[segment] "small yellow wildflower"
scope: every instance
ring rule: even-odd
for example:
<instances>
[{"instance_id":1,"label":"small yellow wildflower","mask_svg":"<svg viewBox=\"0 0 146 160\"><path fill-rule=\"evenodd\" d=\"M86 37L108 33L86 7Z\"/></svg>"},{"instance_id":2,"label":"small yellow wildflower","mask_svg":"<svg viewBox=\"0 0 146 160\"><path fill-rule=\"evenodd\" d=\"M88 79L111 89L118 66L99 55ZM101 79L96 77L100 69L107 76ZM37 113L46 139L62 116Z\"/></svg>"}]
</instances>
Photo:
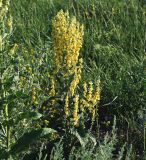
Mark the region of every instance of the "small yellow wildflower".
<instances>
[{"instance_id":1,"label":"small yellow wildflower","mask_svg":"<svg viewBox=\"0 0 146 160\"><path fill-rule=\"evenodd\" d=\"M81 98L80 101L80 109L83 113L85 111L85 107L89 106L88 105L87 101L83 98Z\"/></svg>"},{"instance_id":2,"label":"small yellow wildflower","mask_svg":"<svg viewBox=\"0 0 146 160\"><path fill-rule=\"evenodd\" d=\"M15 43L13 47L12 47L10 51L10 55L16 54L15 53L17 50L19 46L17 46L19 45Z\"/></svg>"},{"instance_id":3,"label":"small yellow wildflower","mask_svg":"<svg viewBox=\"0 0 146 160\"><path fill-rule=\"evenodd\" d=\"M73 98L74 103L73 114L73 122L74 126L76 126L78 122L78 105L79 99L79 95L75 95L74 100Z\"/></svg>"},{"instance_id":4,"label":"small yellow wildflower","mask_svg":"<svg viewBox=\"0 0 146 160\"><path fill-rule=\"evenodd\" d=\"M33 87L32 90L32 102L36 104L38 104L37 99L37 92L35 87Z\"/></svg>"},{"instance_id":5,"label":"small yellow wildflower","mask_svg":"<svg viewBox=\"0 0 146 160\"><path fill-rule=\"evenodd\" d=\"M88 102L91 100L92 96L93 88L93 84L91 80L89 83L89 84L87 96L86 98Z\"/></svg>"},{"instance_id":6,"label":"small yellow wildflower","mask_svg":"<svg viewBox=\"0 0 146 160\"><path fill-rule=\"evenodd\" d=\"M93 109L92 112L92 123L95 119L95 109Z\"/></svg>"},{"instance_id":7,"label":"small yellow wildflower","mask_svg":"<svg viewBox=\"0 0 146 160\"><path fill-rule=\"evenodd\" d=\"M68 117L69 113L68 107L69 101L68 93L65 98L64 111L66 117Z\"/></svg>"},{"instance_id":8,"label":"small yellow wildflower","mask_svg":"<svg viewBox=\"0 0 146 160\"><path fill-rule=\"evenodd\" d=\"M54 78L51 78L51 90L49 92L49 96L55 96L55 82Z\"/></svg>"},{"instance_id":9,"label":"small yellow wildflower","mask_svg":"<svg viewBox=\"0 0 146 160\"><path fill-rule=\"evenodd\" d=\"M28 74L32 74L32 68L31 67L27 67L27 72Z\"/></svg>"},{"instance_id":10,"label":"small yellow wildflower","mask_svg":"<svg viewBox=\"0 0 146 160\"><path fill-rule=\"evenodd\" d=\"M0 51L2 51L3 43L2 36L0 34Z\"/></svg>"},{"instance_id":11,"label":"small yellow wildflower","mask_svg":"<svg viewBox=\"0 0 146 160\"><path fill-rule=\"evenodd\" d=\"M45 120L43 121L45 125L48 125L49 123L49 121L47 120Z\"/></svg>"},{"instance_id":12,"label":"small yellow wildflower","mask_svg":"<svg viewBox=\"0 0 146 160\"><path fill-rule=\"evenodd\" d=\"M69 89L69 93L71 94L72 97L74 95L77 85L78 85L81 78L81 68L79 67L80 68L76 68L75 71L74 78L70 85Z\"/></svg>"},{"instance_id":13,"label":"small yellow wildflower","mask_svg":"<svg viewBox=\"0 0 146 160\"><path fill-rule=\"evenodd\" d=\"M10 16L7 22L7 25L11 33L12 29L12 25L13 23L12 16Z\"/></svg>"},{"instance_id":14,"label":"small yellow wildflower","mask_svg":"<svg viewBox=\"0 0 146 160\"><path fill-rule=\"evenodd\" d=\"M34 94L32 97L33 102L34 101L36 101L36 96Z\"/></svg>"},{"instance_id":15,"label":"small yellow wildflower","mask_svg":"<svg viewBox=\"0 0 146 160\"><path fill-rule=\"evenodd\" d=\"M97 80L96 83L96 87L94 95L94 100L95 98L98 102L100 99L100 80Z\"/></svg>"},{"instance_id":16,"label":"small yellow wildflower","mask_svg":"<svg viewBox=\"0 0 146 160\"><path fill-rule=\"evenodd\" d=\"M83 96L86 97L87 91L87 85L86 81L83 85Z\"/></svg>"}]
</instances>

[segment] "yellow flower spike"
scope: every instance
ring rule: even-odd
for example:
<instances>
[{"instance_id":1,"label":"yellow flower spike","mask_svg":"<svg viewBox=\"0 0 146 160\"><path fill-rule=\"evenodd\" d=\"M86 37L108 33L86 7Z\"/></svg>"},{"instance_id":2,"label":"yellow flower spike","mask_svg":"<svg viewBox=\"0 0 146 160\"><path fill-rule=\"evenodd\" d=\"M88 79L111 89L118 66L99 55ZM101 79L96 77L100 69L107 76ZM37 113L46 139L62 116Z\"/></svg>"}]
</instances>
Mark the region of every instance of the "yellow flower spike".
<instances>
[{"instance_id":1,"label":"yellow flower spike","mask_svg":"<svg viewBox=\"0 0 146 160\"><path fill-rule=\"evenodd\" d=\"M85 112L85 107L87 104L87 103L83 98L81 99L80 100L80 110L83 112Z\"/></svg>"},{"instance_id":2,"label":"yellow flower spike","mask_svg":"<svg viewBox=\"0 0 146 160\"><path fill-rule=\"evenodd\" d=\"M69 100L68 93L65 98L64 111L66 117L68 117L69 113L68 104L69 104Z\"/></svg>"},{"instance_id":3,"label":"yellow flower spike","mask_svg":"<svg viewBox=\"0 0 146 160\"><path fill-rule=\"evenodd\" d=\"M100 99L100 80L97 80L96 83L96 87L94 95L94 100L95 98L98 102Z\"/></svg>"},{"instance_id":4,"label":"yellow flower spike","mask_svg":"<svg viewBox=\"0 0 146 160\"><path fill-rule=\"evenodd\" d=\"M28 74L32 74L32 69L33 68L29 67L27 69Z\"/></svg>"},{"instance_id":5,"label":"yellow flower spike","mask_svg":"<svg viewBox=\"0 0 146 160\"><path fill-rule=\"evenodd\" d=\"M51 89L49 93L49 96L55 96L55 92L56 94L55 89L55 82L54 78L51 78Z\"/></svg>"},{"instance_id":6,"label":"yellow flower spike","mask_svg":"<svg viewBox=\"0 0 146 160\"><path fill-rule=\"evenodd\" d=\"M87 84L88 83L84 82L83 87L83 93L84 99L86 97L87 93Z\"/></svg>"},{"instance_id":7,"label":"yellow flower spike","mask_svg":"<svg viewBox=\"0 0 146 160\"><path fill-rule=\"evenodd\" d=\"M13 26L12 28L13 23L12 16L10 16L7 22L7 25L11 33Z\"/></svg>"},{"instance_id":8,"label":"yellow flower spike","mask_svg":"<svg viewBox=\"0 0 146 160\"><path fill-rule=\"evenodd\" d=\"M92 123L95 119L95 107L92 111Z\"/></svg>"},{"instance_id":9,"label":"yellow flower spike","mask_svg":"<svg viewBox=\"0 0 146 160\"><path fill-rule=\"evenodd\" d=\"M50 95L48 96L55 96L56 93L55 88L55 82L54 78L51 78L51 87L48 94ZM55 100L51 100L51 105L53 106L55 104Z\"/></svg>"},{"instance_id":10,"label":"yellow flower spike","mask_svg":"<svg viewBox=\"0 0 146 160\"><path fill-rule=\"evenodd\" d=\"M87 108L88 104L85 99L87 95L87 84L88 83L84 82L83 87L83 98L80 99L80 109L83 113L85 110L85 105Z\"/></svg>"},{"instance_id":11,"label":"yellow flower spike","mask_svg":"<svg viewBox=\"0 0 146 160\"><path fill-rule=\"evenodd\" d=\"M34 101L36 101L36 96L34 94L32 97L33 102Z\"/></svg>"},{"instance_id":12,"label":"yellow flower spike","mask_svg":"<svg viewBox=\"0 0 146 160\"><path fill-rule=\"evenodd\" d=\"M75 95L74 99L73 100L74 104L73 109L73 122L74 126L76 126L78 122L78 105L79 99L79 95Z\"/></svg>"},{"instance_id":13,"label":"yellow flower spike","mask_svg":"<svg viewBox=\"0 0 146 160\"><path fill-rule=\"evenodd\" d=\"M2 36L0 34L0 51L2 51L3 43Z\"/></svg>"},{"instance_id":14,"label":"yellow flower spike","mask_svg":"<svg viewBox=\"0 0 146 160\"><path fill-rule=\"evenodd\" d=\"M13 47L11 48L10 53L12 55L14 55L18 48L19 47L18 44L15 43Z\"/></svg>"},{"instance_id":15,"label":"yellow flower spike","mask_svg":"<svg viewBox=\"0 0 146 160\"><path fill-rule=\"evenodd\" d=\"M76 68L74 78L70 85L69 89L69 93L70 93L72 97L74 95L76 88L81 78L81 74L80 76L81 72L81 69Z\"/></svg>"},{"instance_id":16,"label":"yellow flower spike","mask_svg":"<svg viewBox=\"0 0 146 160\"><path fill-rule=\"evenodd\" d=\"M69 14L68 12L64 13L63 10L60 10L57 14L53 20L53 29L52 33L54 44L53 49L54 47L54 56L57 70L63 66L64 67L65 67L69 72L72 67L75 68L78 61L79 53L81 46L82 48L83 34L83 26L80 26L75 17L71 18L70 19ZM68 73L69 75L73 73Z\"/></svg>"},{"instance_id":17,"label":"yellow flower spike","mask_svg":"<svg viewBox=\"0 0 146 160\"><path fill-rule=\"evenodd\" d=\"M91 113L93 111L95 106L98 102L100 99L100 88L99 84L100 86L100 82L98 79L96 82L96 87L94 92L90 100L91 101L87 101L90 102L88 104L88 108Z\"/></svg>"},{"instance_id":18,"label":"yellow flower spike","mask_svg":"<svg viewBox=\"0 0 146 160\"><path fill-rule=\"evenodd\" d=\"M89 85L88 90L86 98L89 103L90 99L91 101L93 89L93 84L91 80L89 83Z\"/></svg>"},{"instance_id":19,"label":"yellow flower spike","mask_svg":"<svg viewBox=\"0 0 146 160\"><path fill-rule=\"evenodd\" d=\"M49 121L48 120L44 120L44 124L47 125L49 124Z\"/></svg>"}]
</instances>

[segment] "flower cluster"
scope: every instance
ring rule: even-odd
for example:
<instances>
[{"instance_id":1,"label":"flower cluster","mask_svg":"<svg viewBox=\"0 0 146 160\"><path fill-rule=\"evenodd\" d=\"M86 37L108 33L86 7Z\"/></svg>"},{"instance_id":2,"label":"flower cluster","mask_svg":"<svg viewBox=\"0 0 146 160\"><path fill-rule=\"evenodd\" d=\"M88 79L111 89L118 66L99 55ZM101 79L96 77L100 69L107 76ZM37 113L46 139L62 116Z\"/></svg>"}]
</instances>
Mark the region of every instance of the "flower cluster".
<instances>
[{"instance_id":1,"label":"flower cluster","mask_svg":"<svg viewBox=\"0 0 146 160\"><path fill-rule=\"evenodd\" d=\"M0 21L3 20L4 20L5 16L8 11L9 3L10 3L9 0L5 0L5 4L3 1L4 0L0 0Z\"/></svg>"},{"instance_id":2,"label":"flower cluster","mask_svg":"<svg viewBox=\"0 0 146 160\"><path fill-rule=\"evenodd\" d=\"M83 34L83 26L84 25L80 26L75 17L71 18L69 16L68 12L64 13L63 10L60 10L53 20L53 29L52 33L54 42L54 46L55 60L56 66L58 70L60 67L64 67L65 68L69 71L69 70L74 71L75 68L78 61L79 53L81 46L82 48Z\"/></svg>"},{"instance_id":3,"label":"flower cluster","mask_svg":"<svg viewBox=\"0 0 146 160\"><path fill-rule=\"evenodd\" d=\"M36 87L33 87L32 90L32 102L35 104L39 103L37 101L37 91Z\"/></svg>"},{"instance_id":4,"label":"flower cluster","mask_svg":"<svg viewBox=\"0 0 146 160\"><path fill-rule=\"evenodd\" d=\"M77 21L75 17L71 18L70 17L68 12L64 13L61 9L54 18L52 23L53 23L52 31L53 43L54 58L55 70L51 76L50 75L51 85L51 90L49 90L49 96L54 96L60 93L62 94L61 96L63 100L64 108L64 113L65 117L68 122L71 122L71 125L76 126L78 125L79 121L79 113L82 112L84 113L87 109L92 113L92 120L94 119L95 115L95 107L97 103L100 99L100 93L99 82L97 82L96 86L95 90L94 88L91 80L88 84L84 82L83 89L83 98L79 95L78 88L79 83L81 79L81 77L83 66L83 59L79 57L79 52L82 46L83 38L83 25L80 25ZM61 89L61 92L57 91ZM57 79L54 78L57 77Z\"/></svg>"},{"instance_id":5,"label":"flower cluster","mask_svg":"<svg viewBox=\"0 0 146 160\"><path fill-rule=\"evenodd\" d=\"M69 105L69 99L68 94L65 96L65 100L63 101L65 101L64 106L64 112L66 117L68 117L69 113L69 107L68 109Z\"/></svg>"},{"instance_id":6,"label":"flower cluster","mask_svg":"<svg viewBox=\"0 0 146 160\"><path fill-rule=\"evenodd\" d=\"M98 102L99 100L100 102L100 82L101 81L97 80L95 86L95 90L93 90L93 83L91 81L88 83L88 87L86 82L85 84L84 82L83 89L83 97L84 98L80 99L80 108L82 111L86 111L84 110L87 109L91 112L94 113L94 108Z\"/></svg>"},{"instance_id":7,"label":"flower cluster","mask_svg":"<svg viewBox=\"0 0 146 160\"><path fill-rule=\"evenodd\" d=\"M78 67L77 65L74 71L74 76L69 88L69 93L72 97L74 94L76 89L78 84L79 84L81 78L82 68L82 61L80 58L80 62Z\"/></svg>"},{"instance_id":8,"label":"flower cluster","mask_svg":"<svg viewBox=\"0 0 146 160\"><path fill-rule=\"evenodd\" d=\"M79 95L75 95L74 99L73 100L74 104L73 109L73 125L76 126L78 122L78 107L79 99Z\"/></svg>"}]
</instances>

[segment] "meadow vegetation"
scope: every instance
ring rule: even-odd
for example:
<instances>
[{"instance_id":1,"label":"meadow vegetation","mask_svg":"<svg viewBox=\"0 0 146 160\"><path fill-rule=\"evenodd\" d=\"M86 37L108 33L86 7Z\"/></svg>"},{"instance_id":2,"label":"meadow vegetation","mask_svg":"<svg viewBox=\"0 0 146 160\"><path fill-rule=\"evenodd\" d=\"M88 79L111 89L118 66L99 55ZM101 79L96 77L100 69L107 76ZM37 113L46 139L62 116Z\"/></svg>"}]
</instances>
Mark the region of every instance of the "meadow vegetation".
<instances>
[{"instance_id":1,"label":"meadow vegetation","mask_svg":"<svg viewBox=\"0 0 146 160\"><path fill-rule=\"evenodd\" d=\"M78 159L85 160L142 160L146 158L146 88L146 34L145 30L146 24L146 0L47 0L0 0L0 160L48 160L74 160Z\"/></svg>"}]
</instances>

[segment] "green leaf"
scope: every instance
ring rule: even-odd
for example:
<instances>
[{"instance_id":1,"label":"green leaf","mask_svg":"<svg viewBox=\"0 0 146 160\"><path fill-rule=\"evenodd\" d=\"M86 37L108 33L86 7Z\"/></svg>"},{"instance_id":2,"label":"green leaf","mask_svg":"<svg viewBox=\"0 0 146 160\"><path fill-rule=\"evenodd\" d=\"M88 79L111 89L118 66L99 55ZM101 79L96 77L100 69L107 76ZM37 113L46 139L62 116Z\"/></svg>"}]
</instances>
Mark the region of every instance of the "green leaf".
<instances>
[{"instance_id":1,"label":"green leaf","mask_svg":"<svg viewBox=\"0 0 146 160\"><path fill-rule=\"evenodd\" d=\"M71 134L75 136L78 140L83 148L84 147L85 147L86 144L84 140L76 130L71 130Z\"/></svg>"},{"instance_id":2,"label":"green leaf","mask_svg":"<svg viewBox=\"0 0 146 160\"><path fill-rule=\"evenodd\" d=\"M18 117L17 121L20 121L24 119L31 120L36 120L42 117L42 114L41 114L37 112L33 112L35 111L31 112L24 112L19 114Z\"/></svg>"},{"instance_id":3,"label":"green leaf","mask_svg":"<svg viewBox=\"0 0 146 160\"><path fill-rule=\"evenodd\" d=\"M13 155L18 154L23 151L28 149L30 144L31 144L40 138L43 138L47 136L50 136L51 133L55 133L56 131L54 129L48 128L41 128L43 129L33 130L30 132L26 133L21 137L17 140L17 141L12 147L10 151L10 155L11 154Z\"/></svg>"}]
</instances>

